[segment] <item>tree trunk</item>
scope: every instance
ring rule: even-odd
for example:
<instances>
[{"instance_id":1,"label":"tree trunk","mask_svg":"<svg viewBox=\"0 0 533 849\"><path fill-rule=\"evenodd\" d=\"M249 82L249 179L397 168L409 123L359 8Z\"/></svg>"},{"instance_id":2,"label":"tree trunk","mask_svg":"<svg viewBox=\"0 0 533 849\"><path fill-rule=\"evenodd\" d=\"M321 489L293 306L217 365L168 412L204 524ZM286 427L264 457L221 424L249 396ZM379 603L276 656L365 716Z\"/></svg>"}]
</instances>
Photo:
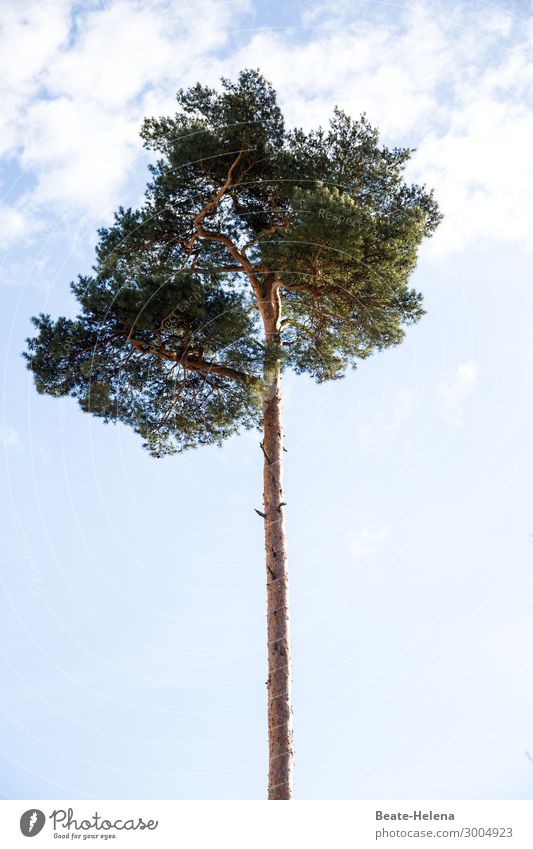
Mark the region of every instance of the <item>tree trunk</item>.
<instances>
[{"instance_id":1,"label":"tree trunk","mask_svg":"<svg viewBox=\"0 0 533 849\"><path fill-rule=\"evenodd\" d=\"M269 773L268 800L289 800L292 796L293 747L292 726L289 613L287 551L284 518L283 477L283 438L280 370L280 299L277 291L271 291L261 306L267 347L264 375L265 388L263 402L264 437L262 445L264 457L264 514L267 591L268 674L267 686L268 700Z\"/></svg>"}]
</instances>

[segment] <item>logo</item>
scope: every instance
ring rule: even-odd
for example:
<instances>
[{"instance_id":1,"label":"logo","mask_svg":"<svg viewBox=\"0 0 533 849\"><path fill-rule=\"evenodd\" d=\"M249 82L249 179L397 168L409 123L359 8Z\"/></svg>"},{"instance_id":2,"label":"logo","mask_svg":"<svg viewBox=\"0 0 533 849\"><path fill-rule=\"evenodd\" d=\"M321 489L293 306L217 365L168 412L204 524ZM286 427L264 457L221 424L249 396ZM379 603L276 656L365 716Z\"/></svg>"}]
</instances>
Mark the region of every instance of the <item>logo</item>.
<instances>
[{"instance_id":1,"label":"logo","mask_svg":"<svg viewBox=\"0 0 533 849\"><path fill-rule=\"evenodd\" d=\"M37 809L31 809L23 813L20 819L20 828L23 835L27 837L32 837L38 834L43 828L45 824L46 818L44 813Z\"/></svg>"},{"instance_id":2,"label":"logo","mask_svg":"<svg viewBox=\"0 0 533 849\"><path fill-rule=\"evenodd\" d=\"M83 819L76 819L72 808L67 809L56 809L49 816L55 837L71 838L71 832L74 837L81 837L80 832L110 832L156 830L159 824L158 820L150 819L146 821L141 817L111 820L102 816L98 811ZM20 830L25 837L33 837L41 832L46 822L47 817L41 810L33 808L23 813L20 819ZM92 834L83 834L83 840L89 837L99 837L106 839L119 835L111 834Z\"/></svg>"}]
</instances>

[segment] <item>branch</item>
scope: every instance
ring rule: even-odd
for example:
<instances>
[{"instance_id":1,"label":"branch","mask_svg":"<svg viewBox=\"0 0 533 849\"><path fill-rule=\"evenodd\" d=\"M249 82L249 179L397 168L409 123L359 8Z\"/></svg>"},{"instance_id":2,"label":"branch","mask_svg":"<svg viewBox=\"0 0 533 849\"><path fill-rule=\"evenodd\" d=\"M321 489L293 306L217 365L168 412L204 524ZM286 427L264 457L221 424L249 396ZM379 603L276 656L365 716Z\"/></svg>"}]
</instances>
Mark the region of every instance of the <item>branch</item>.
<instances>
[{"instance_id":1,"label":"branch","mask_svg":"<svg viewBox=\"0 0 533 849\"><path fill-rule=\"evenodd\" d=\"M200 223L195 221L198 235L202 238L217 241L224 245L232 257L239 263L241 268L247 275L257 298L261 300L262 294L262 287L256 276L256 270L252 264L238 249L228 236L205 229Z\"/></svg>"},{"instance_id":2,"label":"branch","mask_svg":"<svg viewBox=\"0 0 533 849\"><path fill-rule=\"evenodd\" d=\"M261 383L260 378L250 375L226 365L220 364L195 357L187 354L186 349L181 349L177 351L171 351L161 346L154 345L134 338L130 338L131 342L138 351L145 354L152 354L162 359L168 360L177 363L190 370L201 373L214 374L244 383Z\"/></svg>"},{"instance_id":3,"label":"branch","mask_svg":"<svg viewBox=\"0 0 533 849\"><path fill-rule=\"evenodd\" d=\"M244 149L241 149L229 168L226 180L212 200L208 202L206 206L194 217L194 227L197 228L208 213L216 208L230 186L232 181L233 173L244 153Z\"/></svg>"},{"instance_id":4,"label":"branch","mask_svg":"<svg viewBox=\"0 0 533 849\"><path fill-rule=\"evenodd\" d=\"M289 216L286 216L283 222L279 224L274 224L262 231L255 237L244 245L241 252L244 257L248 249L258 242L264 237L272 234L282 229L286 229L289 225Z\"/></svg>"},{"instance_id":5,"label":"branch","mask_svg":"<svg viewBox=\"0 0 533 849\"><path fill-rule=\"evenodd\" d=\"M227 266L220 266L212 268L206 267L197 267L193 270L198 273L245 273L242 265L238 265L234 266L229 265Z\"/></svg>"},{"instance_id":6,"label":"branch","mask_svg":"<svg viewBox=\"0 0 533 849\"><path fill-rule=\"evenodd\" d=\"M225 246L230 254L236 261L240 267L247 275L249 279L256 297L260 298L262 294L262 288L256 276L254 267L243 253L240 252L237 247L227 235L207 230L202 223L205 217L216 208L228 190L231 184L234 170L243 156L244 150L241 150L229 168L226 180L215 196L194 218L194 226L196 231L191 240L192 245L197 237L219 242Z\"/></svg>"}]
</instances>

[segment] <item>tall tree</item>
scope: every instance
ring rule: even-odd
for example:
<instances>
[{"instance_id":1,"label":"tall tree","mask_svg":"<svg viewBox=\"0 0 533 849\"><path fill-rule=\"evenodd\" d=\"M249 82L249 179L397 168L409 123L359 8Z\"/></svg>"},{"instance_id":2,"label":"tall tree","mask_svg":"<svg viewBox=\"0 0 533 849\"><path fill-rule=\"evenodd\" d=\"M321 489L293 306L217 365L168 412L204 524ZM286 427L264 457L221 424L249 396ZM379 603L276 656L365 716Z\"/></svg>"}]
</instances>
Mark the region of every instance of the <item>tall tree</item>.
<instances>
[{"instance_id":1,"label":"tall tree","mask_svg":"<svg viewBox=\"0 0 533 849\"><path fill-rule=\"evenodd\" d=\"M39 392L77 398L83 411L132 426L155 457L205 444L219 443L244 428L263 428L264 485L263 508L267 579L269 799L291 799L293 755L287 555L284 515L281 374L287 367L321 381L337 379L373 352L402 342L405 327L423 316L422 296L408 286L422 238L431 235L441 218L431 192L404 181L403 172L412 150L381 146L377 132L364 117L354 120L336 108L328 129L287 130L272 86L256 71L246 70L233 82L224 78L219 91L200 84L179 92L176 116L145 120L141 134L146 147L158 155L141 209L119 209L112 226L100 230L94 272L70 284L81 308L77 320L41 315L33 319L37 331L25 354Z\"/></svg>"}]
</instances>

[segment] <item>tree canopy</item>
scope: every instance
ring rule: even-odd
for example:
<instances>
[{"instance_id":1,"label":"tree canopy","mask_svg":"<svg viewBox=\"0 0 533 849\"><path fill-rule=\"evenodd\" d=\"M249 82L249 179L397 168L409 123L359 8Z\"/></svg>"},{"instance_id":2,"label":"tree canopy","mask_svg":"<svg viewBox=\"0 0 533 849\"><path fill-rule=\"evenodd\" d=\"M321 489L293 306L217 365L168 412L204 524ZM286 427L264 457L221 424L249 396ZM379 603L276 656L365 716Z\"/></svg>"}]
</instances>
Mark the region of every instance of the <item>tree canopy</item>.
<instances>
[{"instance_id":1,"label":"tree canopy","mask_svg":"<svg viewBox=\"0 0 533 849\"><path fill-rule=\"evenodd\" d=\"M282 308L278 352L282 366L322 381L336 379L373 352L401 342L406 328L423 315L422 296L409 286L421 239L431 235L441 218L431 192L405 182L404 171L411 149L385 147L364 115L356 121L335 108L328 129L287 129L273 89L257 70L245 70L235 82L223 78L219 91L200 84L177 93L178 112L172 117L146 119L141 134L146 148L157 155L141 209L119 209L111 226L100 230L93 275L79 277L70 287L80 306L77 319L41 315L33 319L37 332L25 354L39 393L74 396L86 412L133 426L156 457L202 444L218 443L243 428L259 426L261 419L261 388L268 352L258 309L268 281L275 281Z\"/></svg>"}]
</instances>

